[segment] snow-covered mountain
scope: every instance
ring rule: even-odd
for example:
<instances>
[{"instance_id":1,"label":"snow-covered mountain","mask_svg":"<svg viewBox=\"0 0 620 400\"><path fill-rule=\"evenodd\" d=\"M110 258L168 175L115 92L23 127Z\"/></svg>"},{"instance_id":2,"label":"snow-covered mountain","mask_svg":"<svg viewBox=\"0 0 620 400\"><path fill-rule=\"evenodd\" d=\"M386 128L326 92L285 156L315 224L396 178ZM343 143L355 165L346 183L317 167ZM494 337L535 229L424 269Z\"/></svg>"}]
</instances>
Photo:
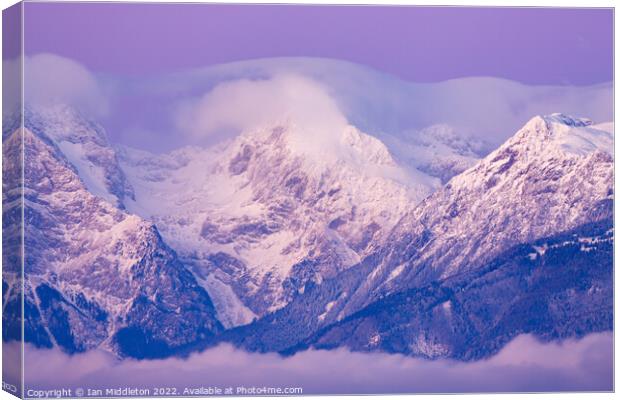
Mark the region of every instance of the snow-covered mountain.
<instances>
[{"instance_id":1,"label":"snow-covered mountain","mask_svg":"<svg viewBox=\"0 0 620 400\"><path fill-rule=\"evenodd\" d=\"M456 132L454 128L446 124L438 124L429 126L420 130L404 132L398 135L382 135L381 138L391 150L399 163L411 169L420 171L438 179L444 184L454 176L460 174L474 165L489 152L488 148L489 144L479 139L464 136Z\"/></svg>"},{"instance_id":2,"label":"snow-covered mountain","mask_svg":"<svg viewBox=\"0 0 620 400\"><path fill-rule=\"evenodd\" d=\"M535 117L505 143L472 168L450 180L444 188L425 199L419 207L404 216L392 233L381 261L374 267L367 281L349 299L344 314L348 314L380 295L404 289L471 269L488 261L511 246L574 228L582 224L611 216L613 207L613 134L607 130L611 125L592 125L591 121L556 114L548 116Z\"/></svg>"},{"instance_id":3,"label":"snow-covered mountain","mask_svg":"<svg viewBox=\"0 0 620 400\"><path fill-rule=\"evenodd\" d=\"M84 117L75 109L66 105L59 104L51 106L38 106L34 109L30 107L26 108L24 118L33 129L43 132L58 146L63 155L76 169L82 181L91 193L123 208L125 199L133 199L134 195L132 189L119 165L116 154L109 142L106 133L102 127L90 119Z\"/></svg>"},{"instance_id":4,"label":"snow-covered mountain","mask_svg":"<svg viewBox=\"0 0 620 400\"><path fill-rule=\"evenodd\" d=\"M118 354L141 358L165 356L186 346L206 339L222 330L209 296L161 237L155 226L139 217L125 212L121 207L121 201L126 199L113 183L121 182L124 189L128 188L111 149L105 146L101 132L74 114L56 114L49 120L47 114L29 109L23 132L18 129L4 136L3 145L4 151L18 160L23 143L24 166L23 203L18 199L10 202L4 199L3 215L10 221L15 212L24 214L25 279L24 286L25 327L24 340L41 347L57 346L70 353L96 348L107 348ZM14 270L3 273L4 308L20 308L20 282ZM13 321L5 320L4 340L18 339L20 331L17 319ZM6 163L3 173L10 177L21 171L21 163ZM8 238L8 243L20 239ZM10 235L20 232L4 231Z\"/></svg>"},{"instance_id":5,"label":"snow-covered mountain","mask_svg":"<svg viewBox=\"0 0 620 400\"><path fill-rule=\"evenodd\" d=\"M555 114L535 117L503 145L465 172L453 178L441 189L432 194L402 218L391 232L385 244L355 266L336 277L313 286L283 309L250 326L241 328L231 334L232 341L247 348L261 351L284 350L294 347L302 340L329 325L345 319L386 296L430 285L458 275L472 273L490 263L510 248L569 231L585 224L611 219L613 215L613 124L592 125L591 121Z\"/></svg>"},{"instance_id":6,"label":"snow-covered mountain","mask_svg":"<svg viewBox=\"0 0 620 400\"><path fill-rule=\"evenodd\" d=\"M24 226L26 237L25 340L42 347L57 346L69 353L100 347L131 358L163 357L225 340L250 350L291 352L309 346L329 348L345 345L358 350L392 351L430 357L445 356L469 359L491 354L518 332L531 332L550 339L610 328L610 247L613 240L613 126L558 114L535 117L495 151L480 159L485 144L461 137L448 126L438 125L394 139L394 153L378 139L348 124L326 134L286 117L211 147L188 147L158 155L125 147L112 148L102 128L70 108L28 109L25 117ZM11 123L3 133L4 173L4 244L11 253L4 256L3 296L5 340L18 339L20 306L19 260L21 207L20 131ZM488 305L508 301L501 292L519 300L500 310ZM559 269L570 258L570 279ZM529 325L528 312L545 323ZM480 336L475 349L461 346Z\"/></svg>"},{"instance_id":7,"label":"snow-covered mountain","mask_svg":"<svg viewBox=\"0 0 620 400\"><path fill-rule=\"evenodd\" d=\"M126 201L128 209L156 223L164 237L179 253L183 261L192 267L201 284L212 294L221 319L228 326L243 324L285 305L298 293L302 293L307 282L321 282L356 264L383 243L388 233L401 216L429 194L439 183L437 179L423 173L402 169L379 140L349 126L320 140L294 122L286 120L244 134L214 149L186 148L167 154L158 156L126 148L120 150L122 164L136 193L135 201Z\"/></svg>"},{"instance_id":8,"label":"snow-covered mountain","mask_svg":"<svg viewBox=\"0 0 620 400\"><path fill-rule=\"evenodd\" d=\"M306 339L290 352L309 346L326 349L343 346L356 351L377 351L406 354L427 358L454 358L462 360L480 359L496 353L515 336L524 333L533 334L546 341L580 336L593 332L613 330L613 220L607 219L595 223L586 224L568 232L543 238L529 244L522 244L509 249L481 268L439 280L428 285L388 295L349 317Z\"/></svg>"}]
</instances>

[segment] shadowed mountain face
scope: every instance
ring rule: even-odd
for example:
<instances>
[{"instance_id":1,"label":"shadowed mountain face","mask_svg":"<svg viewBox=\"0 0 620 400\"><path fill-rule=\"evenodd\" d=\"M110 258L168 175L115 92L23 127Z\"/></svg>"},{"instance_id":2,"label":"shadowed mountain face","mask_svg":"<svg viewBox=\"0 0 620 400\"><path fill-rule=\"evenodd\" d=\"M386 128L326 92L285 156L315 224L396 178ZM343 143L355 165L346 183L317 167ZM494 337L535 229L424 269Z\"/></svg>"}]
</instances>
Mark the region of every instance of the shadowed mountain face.
<instances>
[{"instance_id":1,"label":"shadowed mountain face","mask_svg":"<svg viewBox=\"0 0 620 400\"><path fill-rule=\"evenodd\" d=\"M67 144L56 136L48 136L47 127L53 133L53 125L48 125L40 120L27 118L25 132L16 131L5 138L3 145L7 150L19 146L23 139L24 159L25 299L25 341L44 347L57 346L70 354L100 347L109 349L120 355L142 358L168 356L177 349L202 340L221 331L210 297L178 259L175 252L164 243L155 226L123 210L119 203L121 196L109 202L102 196L95 196L84 183L89 181L61 150ZM80 161L91 160L97 166L112 150L104 145L101 158L92 146L91 135L98 137L98 132L73 115L63 121L68 131L81 136L76 141L92 151L79 155ZM21 301L12 286L17 283L8 272L4 277L7 295L5 303ZM3 330L5 340L16 339L12 325ZM117 183L124 187L127 182L110 180L103 174L99 183ZM19 201L4 207L3 215L11 215L13 206L18 207ZM107 194L122 193L113 187L103 184L98 187L108 189ZM106 165L101 171L111 171L119 165Z\"/></svg>"},{"instance_id":2,"label":"shadowed mountain face","mask_svg":"<svg viewBox=\"0 0 620 400\"><path fill-rule=\"evenodd\" d=\"M298 322L293 316L300 313L303 306L310 305L312 301L296 304L265 320L224 334L224 339L254 351L277 351L288 354L310 347L328 349L343 346L356 351L377 351L407 354L429 358L449 357L464 360L483 358L496 353L506 343L519 334L530 333L547 340L584 335L588 333L612 329L613 319L613 263L613 221L608 219L595 223L587 224L565 233L515 246L480 268L429 283L420 287L388 295L346 318L322 328L318 324L310 325L307 317ZM320 299L321 287L308 294L312 299ZM335 297L342 294L332 285ZM291 326L283 333L283 325Z\"/></svg>"},{"instance_id":3,"label":"shadowed mountain face","mask_svg":"<svg viewBox=\"0 0 620 400\"><path fill-rule=\"evenodd\" d=\"M309 288L287 307L253 324L232 332L230 340L252 350L265 351L285 351L298 345L316 332L339 322L381 299L394 294L422 288L484 268L514 246L531 244L543 238L566 232L592 222L610 220L613 215L613 164L611 135L601 127L592 126L590 122L559 115L532 120L509 141L470 169L452 179L447 185L430 196L399 221L384 245L360 263L335 278ZM611 261L610 252L592 261L609 270ZM448 344L443 351L440 341L436 356L453 354ZM411 341L412 350L398 350L415 354L425 354ZM530 318L536 318L543 310L532 309ZM596 299L611 305L611 296ZM600 325L592 324L592 329L606 329ZM517 291L525 289L515 282ZM564 256L558 252L557 257L562 261ZM585 260L581 267L590 265ZM503 300L490 298L491 302ZM607 264L601 261L608 257Z\"/></svg>"},{"instance_id":4,"label":"shadowed mountain face","mask_svg":"<svg viewBox=\"0 0 620 400\"><path fill-rule=\"evenodd\" d=\"M353 350L401 353L431 358L446 357L468 360L483 358L495 353L518 334L529 333L546 340L584 335L588 333L613 329L613 221L609 219L579 227L569 232L514 247L479 269L450 277L420 288L412 289L387 296L347 318L324 329L304 340L300 347L330 348L344 346Z\"/></svg>"},{"instance_id":5,"label":"shadowed mountain face","mask_svg":"<svg viewBox=\"0 0 620 400\"><path fill-rule=\"evenodd\" d=\"M613 180L613 127L559 114L534 118L505 143L480 161L473 145L457 140L448 128L433 128L421 136L413 154L443 146L421 164L433 170L402 168L381 141L347 125L326 140L327 147L314 146L293 121L281 121L210 148L187 147L162 156L109 145L103 129L68 107L27 111L23 137L18 130L3 133L4 154L18 155L23 138L25 163L24 202L25 228L25 340L40 347L57 347L70 354L100 347L123 357L158 358L181 354L226 340L250 351L291 353L308 347L329 349L344 346L357 351L380 351L432 358L479 359L495 353L514 336L527 332L549 340L612 329ZM19 309L19 259L7 259L12 267L3 273L3 307ZM3 214L6 221L19 219L20 195L14 188L5 192ZM18 340L19 321L4 318L4 340ZM5 230L5 243L19 249L19 230ZM9 162L2 167L6 177L18 176L19 164Z\"/></svg>"},{"instance_id":6,"label":"shadowed mountain face","mask_svg":"<svg viewBox=\"0 0 620 400\"><path fill-rule=\"evenodd\" d=\"M545 340L579 337L588 333L613 329L613 221L605 220L581 226L571 231L513 247L479 268L383 297L342 320L329 324L320 324L335 302L326 300L341 298L346 291L342 280L333 280L312 288L286 308L253 324L229 331L220 338L252 351L293 353L310 347L328 349L344 346L355 351L376 351L407 354L429 358L453 358L468 360L487 357L499 351L503 345L519 334L531 333ZM316 310L312 307L327 303L324 309Z\"/></svg>"},{"instance_id":7,"label":"shadowed mountain face","mask_svg":"<svg viewBox=\"0 0 620 400\"><path fill-rule=\"evenodd\" d=\"M154 221L160 229L165 240L173 246L185 263L190 265L204 287L215 295L218 314L228 327L241 325L282 307L304 290L306 284L331 278L357 263L381 245L401 216L433 191L440 181L422 173L411 173L398 166L383 143L351 126L344 126L325 142L325 148L312 143L303 127L288 120L270 127L245 133L229 143L214 149L187 148L165 155L154 155L130 149L121 149L121 163L136 190L136 200L126 202L129 210Z\"/></svg>"},{"instance_id":8,"label":"shadowed mountain face","mask_svg":"<svg viewBox=\"0 0 620 400\"><path fill-rule=\"evenodd\" d=\"M390 235L381 258L374 266L367 281L352 294L342 310L344 315L350 314L379 296L413 287L472 269L492 260L511 246L572 229L582 224L613 217L613 139L605 126L593 126L591 122L562 115L552 115L544 117L535 117L505 143L470 169L457 176L402 218Z\"/></svg>"}]
</instances>

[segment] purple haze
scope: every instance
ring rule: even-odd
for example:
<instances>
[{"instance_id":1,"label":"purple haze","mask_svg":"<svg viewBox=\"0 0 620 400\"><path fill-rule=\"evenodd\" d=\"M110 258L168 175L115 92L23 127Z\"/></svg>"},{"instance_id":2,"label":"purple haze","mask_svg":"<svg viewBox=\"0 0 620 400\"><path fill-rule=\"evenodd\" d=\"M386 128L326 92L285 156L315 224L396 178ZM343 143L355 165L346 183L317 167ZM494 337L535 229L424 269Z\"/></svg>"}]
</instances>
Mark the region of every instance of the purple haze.
<instances>
[{"instance_id":1,"label":"purple haze","mask_svg":"<svg viewBox=\"0 0 620 400\"><path fill-rule=\"evenodd\" d=\"M519 336L490 358L467 363L441 359L434 361L381 353L353 353L341 348L329 351L309 350L285 359L274 353L259 354L246 352L224 345L191 355L188 359L172 358L164 360L139 361L128 359L121 361L106 353L96 350L70 356L55 350L34 349L28 345L25 350L26 386L31 389L48 389L82 386L94 388L119 387L178 387L181 395L184 387L216 386L221 387L302 387L305 394L455 393L490 392L613 391L613 335L609 332L590 334L580 340L569 339L562 342L541 343L530 335ZM6 351L15 351L15 346L5 345Z\"/></svg>"},{"instance_id":2,"label":"purple haze","mask_svg":"<svg viewBox=\"0 0 620 400\"><path fill-rule=\"evenodd\" d=\"M153 74L246 59L282 56L301 56L335 58L366 65L411 81L426 82L469 76L495 76L532 84L559 84L582 85L611 81L613 77L613 9L408 7L257 5L75 3L25 3L25 41L27 54L50 52L77 60L93 71L127 75Z\"/></svg>"}]
</instances>

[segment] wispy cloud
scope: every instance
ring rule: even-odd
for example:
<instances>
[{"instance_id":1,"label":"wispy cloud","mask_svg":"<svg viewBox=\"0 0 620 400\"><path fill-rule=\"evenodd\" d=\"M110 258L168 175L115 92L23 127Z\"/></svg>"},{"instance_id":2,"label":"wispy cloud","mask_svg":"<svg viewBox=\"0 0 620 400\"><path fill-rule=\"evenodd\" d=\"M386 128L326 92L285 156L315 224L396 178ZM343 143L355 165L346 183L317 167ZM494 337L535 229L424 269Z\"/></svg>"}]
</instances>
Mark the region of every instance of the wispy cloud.
<instances>
[{"instance_id":1,"label":"wispy cloud","mask_svg":"<svg viewBox=\"0 0 620 400\"><path fill-rule=\"evenodd\" d=\"M346 119L322 85L311 79L296 74L279 74L267 79L241 79L222 82L199 98L184 101L179 105L175 119L179 131L185 133L195 139L228 133L235 135L241 132L288 120L294 122L317 140L323 138L336 137L339 132L347 123Z\"/></svg>"},{"instance_id":2,"label":"wispy cloud","mask_svg":"<svg viewBox=\"0 0 620 400\"><path fill-rule=\"evenodd\" d=\"M182 359L153 360L149 361L119 360L104 352L96 351L70 356L55 350L38 350L27 346L25 355L26 387L44 389L63 387L140 387L167 386L179 388L205 386L232 387L243 386L302 387L305 394L334 393L492 392L519 391L608 391L613 389L613 336L610 332L590 335L580 340L567 340L561 343L542 343L527 334L516 338L495 356L486 360L467 363L445 360L431 361L396 355L355 353L342 349L327 351L310 350L287 358L274 354L258 354L243 352L226 344Z\"/></svg>"},{"instance_id":3,"label":"wispy cloud","mask_svg":"<svg viewBox=\"0 0 620 400\"><path fill-rule=\"evenodd\" d=\"M107 113L109 108L108 100L101 83L92 72L76 61L53 54L43 53L24 57L24 96L27 103L34 106L45 106L59 104L65 104L70 105L95 118L101 117ZM8 84L8 98L13 99L13 103L3 106L3 112L9 112L19 99L20 81L19 83L21 63L20 59L3 60L3 81Z\"/></svg>"},{"instance_id":4,"label":"wispy cloud","mask_svg":"<svg viewBox=\"0 0 620 400\"><path fill-rule=\"evenodd\" d=\"M584 87L570 86L530 86L503 79L484 77L462 78L443 82L423 84L405 81L363 66L336 60L309 58L276 58L245 61L180 72L166 76L150 77L147 84L136 85L136 91L147 90L153 98L165 100L171 107L175 128L201 134L185 136L189 141L222 131L239 130L294 110L320 121L321 111L328 109L326 116L340 114L351 124L380 138L384 135L401 135L407 131L418 130L437 124L446 124L454 128L458 134L477 137L496 146L506 140L534 115L558 112L591 118L598 123L613 119L612 83ZM304 105L315 110L309 109L299 110Z\"/></svg>"},{"instance_id":5,"label":"wispy cloud","mask_svg":"<svg viewBox=\"0 0 620 400\"><path fill-rule=\"evenodd\" d=\"M280 58L251 60L153 76L99 76L75 61L54 54L37 54L26 59L26 97L31 101L46 103L60 101L74 105L98 118L107 128L112 141L156 151L168 150L192 144L207 144L274 120L290 117L321 130L324 137L334 132L330 128L345 121L383 140L388 135L400 137L407 133L438 124L450 125L458 135L475 137L496 146L512 135L534 115L558 112L591 118L595 123L613 120L613 92L611 83L588 86L530 86L502 79L480 77L462 78L443 82L423 84L405 81L363 66L336 60L312 58ZM18 67L17 61L4 61L5 69L9 66ZM5 81L10 85L10 78L16 73L7 73Z\"/></svg>"}]
</instances>

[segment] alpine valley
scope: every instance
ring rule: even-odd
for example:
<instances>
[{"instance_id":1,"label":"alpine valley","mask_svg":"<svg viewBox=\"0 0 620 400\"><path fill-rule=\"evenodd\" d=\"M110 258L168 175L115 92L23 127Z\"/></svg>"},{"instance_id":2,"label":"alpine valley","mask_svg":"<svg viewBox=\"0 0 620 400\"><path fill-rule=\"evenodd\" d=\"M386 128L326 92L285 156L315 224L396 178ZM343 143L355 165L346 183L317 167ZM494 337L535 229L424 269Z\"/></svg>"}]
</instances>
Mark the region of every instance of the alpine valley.
<instances>
[{"instance_id":1,"label":"alpine valley","mask_svg":"<svg viewBox=\"0 0 620 400\"><path fill-rule=\"evenodd\" d=\"M161 155L111 143L102 127L70 106L26 107L23 130L17 118L5 120L3 133L4 217L3 340L20 340L19 318L10 318L20 310L23 283L24 341L43 348L57 347L70 354L101 348L124 358L159 358L185 354L224 342L251 351L290 354L309 348L389 352L429 358L481 359L490 356L518 334L530 333L545 341L613 330L613 125L560 114L534 116L503 144L491 152L445 125L432 125L408 137L416 152L405 161L379 138L345 122L336 131L316 135L297 119L287 117L261 124L217 145L185 147ZM24 260L16 255L21 245L20 220L23 212ZM20 278L21 260L25 270L24 283Z\"/></svg>"}]
</instances>

